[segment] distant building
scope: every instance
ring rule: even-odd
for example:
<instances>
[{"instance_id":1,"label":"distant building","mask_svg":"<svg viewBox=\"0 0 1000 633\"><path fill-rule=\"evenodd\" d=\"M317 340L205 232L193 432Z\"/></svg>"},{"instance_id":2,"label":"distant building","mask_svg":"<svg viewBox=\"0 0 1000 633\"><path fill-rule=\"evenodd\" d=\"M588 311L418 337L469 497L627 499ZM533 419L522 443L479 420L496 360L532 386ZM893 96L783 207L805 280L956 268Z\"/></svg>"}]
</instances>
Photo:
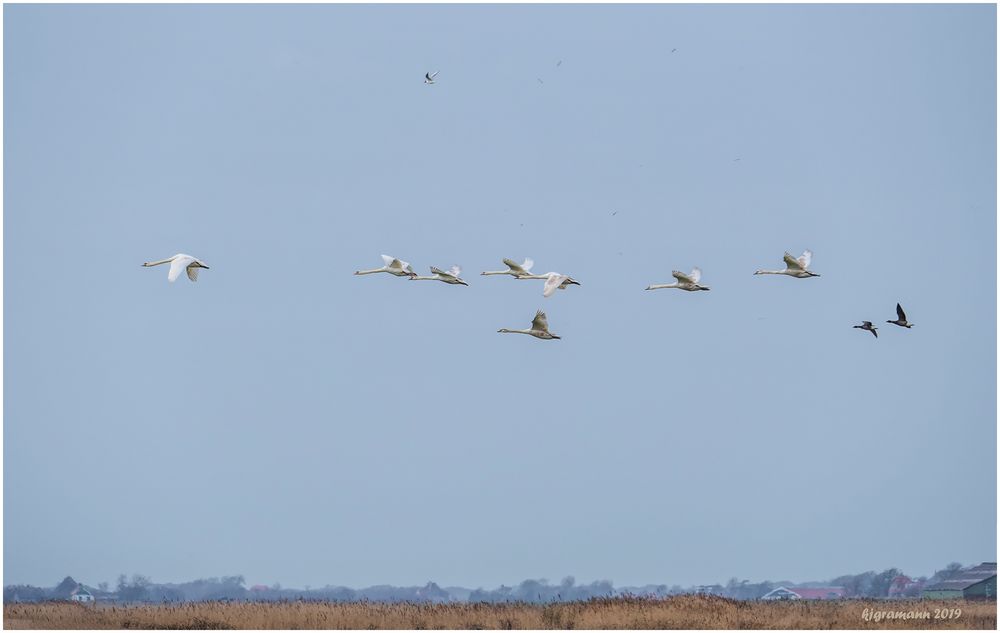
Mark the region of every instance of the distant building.
<instances>
[{"instance_id":1,"label":"distant building","mask_svg":"<svg viewBox=\"0 0 1000 633\"><path fill-rule=\"evenodd\" d=\"M80 585L70 593L70 600L80 602L94 602L94 595L82 585Z\"/></svg>"},{"instance_id":2,"label":"distant building","mask_svg":"<svg viewBox=\"0 0 1000 633\"><path fill-rule=\"evenodd\" d=\"M914 580L904 575L898 575L892 580L888 589L888 597L892 598L919 595L922 582Z\"/></svg>"},{"instance_id":3,"label":"distant building","mask_svg":"<svg viewBox=\"0 0 1000 633\"><path fill-rule=\"evenodd\" d=\"M846 592L845 587L795 587L789 588L783 587L779 587L761 597L761 600L797 600L801 599L814 600L833 600L845 598Z\"/></svg>"},{"instance_id":4,"label":"distant building","mask_svg":"<svg viewBox=\"0 0 1000 633\"><path fill-rule=\"evenodd\" d=\"M997 588L997 562L985 562L967 570L959 570L951 579L926 586L923 590L923 597L931 599L995 599Z\"/></svg>"},{"instance_id":5,"label":"distant building","mask_svg":"<svg viewBox=\"0 0 1000 633\"><path fill-rule=\"evenodd\" d=\"M711 585L702 585L696 587L695 593L701 595L711 595L724 596L726 591L724 586L716 584Z\"/></svg>"}]
</instances>

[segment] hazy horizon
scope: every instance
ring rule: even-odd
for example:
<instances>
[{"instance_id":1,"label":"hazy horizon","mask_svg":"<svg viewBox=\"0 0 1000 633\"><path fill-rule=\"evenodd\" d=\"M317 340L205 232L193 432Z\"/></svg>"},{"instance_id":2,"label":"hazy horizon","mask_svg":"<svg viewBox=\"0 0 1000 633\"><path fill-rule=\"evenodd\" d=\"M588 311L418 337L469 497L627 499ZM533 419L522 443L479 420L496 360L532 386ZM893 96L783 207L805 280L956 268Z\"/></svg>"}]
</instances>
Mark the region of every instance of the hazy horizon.
<instances>
[{"instance_id":1,"label":"hazy horizon","mask_svg":"<svg viewBox=\"0 0 1000 633\"><path fill-rule=\"evenodd\" d=\"M422 586L433 583L444 589L451 588L472 589L495 589L501 587L516 587L524 582L534 580L554 586L571 577L576 587L602 582L610 582L617 591L623 588L655 585L680 586L684 589L701 586L720 585L725 586L730 579L734 578L754 584L766 582L779 583L786 583L790 586L832 581L840 576L860 574L871 571L880 574L884 569L861 569L817 578L748 578L737 573L712 582L694 583L671 579L658 582L636 583L618 582L610 578L577 579L571 575L551 578L524 578L514 581L504 582L489 586L482 584L443 583L430 578L423 582L404 584L381 582L363 586L356 586L340 583L330 582L319 585L308 584L300 586L282 582L280 578L267 582L257 582L244 576L245 584L247 588L257 585L280 585L282 590L314 590L326 587L344 587L357 590L383 586L407 587ZM943 570L949 563L960 562L964 568L972 567L988 561L965 562L961 561L948 561L925 573L916 573L897 565L885 569L896 568L903 574L915 579L922 577L930 578L936 571ZM204 579L243 576L237 572L207 575L197 578L173 579L162 580L150 577L140 571L135 574L146 576L153 584L180 584ZM96 587L102 582L108 582L110 591L114 591L118 577L91 582L83 577L72 574L66 574L50 584L34 585L41 587L54 587L67 577L87 586ZM5 579L4 586L29 584L30 583L9 582ZM130 581L134 573L129 572L125 574Z\"/></svg>"},{"instance_id":2,"label":"hazy horizon","mask_svg":"<svg viewBox=\"0 0 1000 633\"><path fill-rule=\"evenodd\" d=\"M97 583L140 572L161 583L241 573L251 584L496 586L529 578L606 580L619 585L724 583L728 578L818 580L890 567L925 576L951 562L996 561L996 5L5 5L4 10L4 580L45 586L66 575ZM459 264L470 287L351 273L381 265L381 252L412 262L419 273ZM543 271L569 273L582 284L543 299L541 282L478 275L527 256ZM141 263L187 252L210 266L195 283ZM809 248L819 277L753 276ZM698 265L711 291L643 290ZM496 333L499 328L526 328L541 308L558 342ZM900 301L914 328L889 325ZM877 323L879 338L852 328L864 319Z\"/></svg>"}]
</instances>

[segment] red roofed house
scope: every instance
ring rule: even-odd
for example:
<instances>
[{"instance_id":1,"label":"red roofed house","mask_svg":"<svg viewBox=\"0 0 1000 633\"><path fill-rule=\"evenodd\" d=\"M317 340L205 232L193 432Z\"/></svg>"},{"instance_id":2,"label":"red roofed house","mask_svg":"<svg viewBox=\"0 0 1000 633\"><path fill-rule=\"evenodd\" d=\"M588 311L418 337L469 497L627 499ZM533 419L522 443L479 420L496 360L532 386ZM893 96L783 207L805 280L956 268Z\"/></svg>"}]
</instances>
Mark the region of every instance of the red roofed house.
<instances>
[{"instance_id":1,"label":"red roofed house","mask_svg":"<svg viewBox=\"0 0 1000 633\"><path fill-rule=\"evenodd\" d=\"M914 596L919 595L919 592L922 587L921 583L910 578L904 575L898 575L892 580L888 590L888 597Z\"/></svg>"}]
</instances>

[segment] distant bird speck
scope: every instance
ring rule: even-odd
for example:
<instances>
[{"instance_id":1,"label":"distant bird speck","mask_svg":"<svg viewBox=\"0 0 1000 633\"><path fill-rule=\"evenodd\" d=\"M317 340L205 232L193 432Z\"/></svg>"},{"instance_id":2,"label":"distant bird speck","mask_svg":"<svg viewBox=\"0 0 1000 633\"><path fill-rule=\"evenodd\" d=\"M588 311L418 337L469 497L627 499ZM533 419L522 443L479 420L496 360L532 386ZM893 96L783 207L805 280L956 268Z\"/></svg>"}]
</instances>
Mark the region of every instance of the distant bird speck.
<instances>
[{"instance_id":1,"label":"distant bird speck","mask_svg":"<svg viewBox=\"0 0 1000 633\"><path fill-rule=\"evenodd\" d=\"M544 84L544 81L540 78L536 78L537 80L540 84Z\"/></svg>"},{"instance_id":2,"label":"distant bird speck","mask_svg":"<svg viewBox=\"0 0 1000 633\"><path fill-rule=\"evenodd\" d=\"M671 53L673 53L677 51L677 48L673 48L671 51Z\"/></svg>"},{"instance_id":3,"label":"distant bird speck","mask_svg":"<svg viewBox=\"0 0 1000 633\"><path fill-rule=\"evenodd\" d=\"M431 72L425 73L424 83L429 84L435 84L434 79L439 71Z\"/></svg>"},{"instance_id":4,"label":"distant bird speck","mask_svg":"<svg viewBox=\"0 0 1000 633\"><path fill-rule=\"evenodd\" d=\"M618 212L616 211L615 211L611 213L612 216L616 216Z\"/></svg>"},{"instance_id":5,"label":"distant bird speck","mask_svg":"<svg viewBox=\"0 0 1000 633\"><path fill-rule=\"evenodd\" d=\"M556 65L558 68L561 65L562 61L563 60L559 60Z\"/></svg>"}]
</instances>

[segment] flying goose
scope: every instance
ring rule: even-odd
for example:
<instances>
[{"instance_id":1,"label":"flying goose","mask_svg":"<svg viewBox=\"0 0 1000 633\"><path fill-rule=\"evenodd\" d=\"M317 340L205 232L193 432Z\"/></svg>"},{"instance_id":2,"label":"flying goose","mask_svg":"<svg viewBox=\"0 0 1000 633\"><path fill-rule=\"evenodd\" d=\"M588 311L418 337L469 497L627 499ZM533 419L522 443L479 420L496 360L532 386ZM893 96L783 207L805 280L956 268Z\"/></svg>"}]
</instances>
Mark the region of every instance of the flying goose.
<instances>
[{"instance_id":1,"label":"flying goose","mask_svg":"<svg viewBox=\"0 0 1000 633\"><path fill-rule=\"evenodd\" d=\"M199 268L209 269L210 268L198 259L192 256L184 254L177 254L168 259L151 262L146 262L141 265L144 267L151 267L167 263L171 263L168 273L168 281L172 283L178 278L182 270L186 271L188 278L193 282L197 281L198 273Z\"/></svg>"},{"instance_id":2,"label":"flying goose","mask_svg":"<svg viewBox=\"0 0 1000 633\"><path fill-rule=\"evenodd\" d=\"M755 275L764 274L781 274L801 278L815 277L820 275L807 270L811 262L812 254L811 250L805 250L799 258L794 258L786 251L783 258L787 268L783 270L770 271L772 270L759 270L754 273Z\"/></svg>"},{"instance_id":3,"label":"flying goose","mask_svg":"<svg viewBox=\"0 0 1000 633\"><path fill-rule=\"evenodd\" d=\"M872 322L868 321L863 321L861 325L856 325L852 327L855 328L864 330L869 331L877 338L878 336L877 332L877 328L873 326Z\"/></svg>"},{"instance_id":4,"label":"flying goose","mask_svg":"<svg viewBox=\"0 0 1000 633\"><path fill-rule=\"evenodd\" d=\"M434 79L439 71L431 72L425 73L424 83L429 84L435 84Z\"/></svg>"},{"instance_id":5,"label":"flying goose","mask_svg":"<svg viewBox=\"0 0 1000 633\"><path fill-rule=\"evenodd\" d=\"M545 313L538 309L534 318L530 329L518 330L514 330L502 328L497 331L500 333L518 333L530 335L540 339L558 339L562 338L549 332L547 320Z\"/></svg>"},{"instance_id":6,"label":"flying goose","mask_svg":"<svg viewBox=\"0 0 1000 633\"><path fill-rule=\"evenodd\" d=\"M416 275L409 263L387 255L382 254L381 257L385 264L383 267L375 269L354 271L354 275L364 275L384 272L401 277L412 277Z\"/></svg>"},{"instance_id":7,"label":"flying goose","mask_svg":"<svg viewBox=\"0 0 1000 633\"><path fill-rule=\"evenodd\" d=\"M664 288L675 288L688 291L711 290L709 288L698 284L701 277L701 269L695 266L689 275L678 271L672 271L672 275L677 279L677 282L669 284L659 284L647 286L646 290L652 290Z\"/></svg>"},{"instance_id":8,"label":"flying goose","mask_svg":"<svg viewBox=\"0 0 1000 633\"><path fill-rule=\"evenodd\" d=\"M888 320L887 323L893 324L910 329L914 324L907 322L906 316L904 312L899 303L897 303L896 310L898 319L894 321L892 320Z\"/></svg>"},{"instance_id":9,"label":"flying goose","mask_svg":"<svg viewBox=\"0 0 1000 633\"><path fill-rule=\"evenodd\" d=\"M444 271L430 265L432 276L412 276L409 280L437 280L446 283L456 285L468 285L465 281L459 278L461 270L458 266L454 266L448 271Z\"/></svg>"}]
</instances>

